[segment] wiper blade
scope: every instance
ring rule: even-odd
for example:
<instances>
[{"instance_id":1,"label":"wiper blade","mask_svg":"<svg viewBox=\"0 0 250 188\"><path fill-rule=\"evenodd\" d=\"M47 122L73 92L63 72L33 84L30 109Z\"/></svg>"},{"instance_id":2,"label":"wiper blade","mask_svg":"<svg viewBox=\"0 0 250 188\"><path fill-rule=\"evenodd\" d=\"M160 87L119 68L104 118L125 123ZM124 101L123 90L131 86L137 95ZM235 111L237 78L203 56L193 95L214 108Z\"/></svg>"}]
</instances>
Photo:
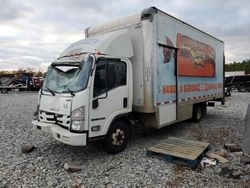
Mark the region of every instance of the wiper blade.
<instances>
[{"instance_id":1,"label":"wiper blade","mask_svg":"<svg viewBox=\"0 0 250 188\"><path fill-rule=\"evenodd\" d=\"M44 88L50 92L53 96L55 96L55 92L49 88L45 86L42 87Z\"/></svg>"},{"instance_id":2,"label":"wiper blade","mask_svg":"<svg viewBox=\"0 0 250 188\"><path fill-rule=\"evenodd\" d=\"M65 87L69 93L73 96L75 96L75 93L67 87Z\"/></svg>"}]
</instances>

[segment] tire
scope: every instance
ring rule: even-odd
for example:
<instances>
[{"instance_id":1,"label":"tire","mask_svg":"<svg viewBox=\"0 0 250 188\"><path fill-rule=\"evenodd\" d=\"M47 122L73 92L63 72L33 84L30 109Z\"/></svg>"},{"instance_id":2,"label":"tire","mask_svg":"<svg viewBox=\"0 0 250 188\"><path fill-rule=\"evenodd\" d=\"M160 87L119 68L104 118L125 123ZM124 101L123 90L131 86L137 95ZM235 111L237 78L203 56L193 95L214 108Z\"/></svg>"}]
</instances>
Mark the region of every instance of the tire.
<instances>
[{"instance_id":1,"label":"tire","mask_svg":"<svg viewBox=\"0 0 250 188\"><path fill-rule=\"evenodd\" d=\"M238 86L237 90L238 88L238 92L246 92L246 87L244 86Z\"/></svg>"},{"instance_id":2,"label":"tire","mask_svg":"<svg viewBox=\"0 0 250 188\"><path fill-rule=\"evenodd\" d=\"M1 93L5 94L8 93L9 90L7 89L1 89Z\"/></svg>"},{"instance_id":3,"label":"tire","mask_svg":"<svg viewBox=\"0 0 250 188\"><path fill-rule=\"evenodd\" d=\"M230 91L226 91L225 93L225 97L227 97L231 96L231 95Z\"/></svg>"},{"instance_id":4,"label":"tire","mask_svg":"<svg viewBox=\"0 0 250 188\"><path fill-rule=\"evenodd\" d=\"M114 122L114 123L109 130L103 141L103 147L106 152L112 154L116 154L122 151L126 148L128 142L129 134L129 128L127 124L121 121L116 121L118 122Z\"/></svg>"},{"instance_id":5,"label":"tire","mask_svg":"<svg viewBox=\"0 0 250 188\"><path fill-rule=\"evenodd\" d=\"M194 105L193 109L192 120L193 122L197 122L201 121L202 118L204 114L205 110L205 107L207 106L199 105Z\"/></svg>"},{"instance_id":6,"label":"tire","mask_svg":"<svg viewBox=\"0 0 250 188\"><path fill-rule=\"evenodd\" d=\"M226 87L225 90L225 97L231 96L230 90L231 91L230 87Z\"/></svg>"}]
</instances>

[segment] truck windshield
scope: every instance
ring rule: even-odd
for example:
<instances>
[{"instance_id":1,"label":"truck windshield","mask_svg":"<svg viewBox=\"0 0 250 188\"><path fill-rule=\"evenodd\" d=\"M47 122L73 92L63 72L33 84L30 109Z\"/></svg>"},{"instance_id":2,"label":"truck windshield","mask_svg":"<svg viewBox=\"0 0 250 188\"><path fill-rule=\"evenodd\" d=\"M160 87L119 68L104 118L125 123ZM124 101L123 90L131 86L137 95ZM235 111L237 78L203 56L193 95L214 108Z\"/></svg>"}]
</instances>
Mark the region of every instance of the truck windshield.
<instances>
[{"instance_id":1,"label":"truck windshield","mask_svg":"<svg viewBox=\"0 0 250 188\"><path fill-rule=\"evenodd\" d=\"M52 64L48 69L44 83L43 90L45 91L57 93L75 93L85 89L87 87L88 81L92 66L93 61L93 57L88 57L88 58L81 62L77 63L72 63L72 66L69 62L58 64Z\"/></svg>"}]
</instances>

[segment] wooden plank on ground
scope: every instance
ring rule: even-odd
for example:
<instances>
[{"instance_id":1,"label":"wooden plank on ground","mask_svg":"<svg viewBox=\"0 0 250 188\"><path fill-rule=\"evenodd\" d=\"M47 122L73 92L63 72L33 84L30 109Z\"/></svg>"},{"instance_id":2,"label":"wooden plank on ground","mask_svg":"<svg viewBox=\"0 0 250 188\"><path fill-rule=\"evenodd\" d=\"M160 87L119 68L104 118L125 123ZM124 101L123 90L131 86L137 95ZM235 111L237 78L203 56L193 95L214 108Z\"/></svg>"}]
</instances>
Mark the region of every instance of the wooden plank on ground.
<instances>
[{"instance_id":1,"label":"wooden plank on ground","mask_svg":"<svg viewBox=\"0 0 250 188\"><path fill-rule=\"evenodd\" d=\"M196 165L198 161L199 158L203 155L206 150L208 150L209 144L204 142L188 140L182 138L170 137L166 139L166 141L159 143L149 148L148 148L147 152L148 156L155 156L160 157L168 161L176 163L181 163L190 166Z\"/></svg>"}]
</instances>

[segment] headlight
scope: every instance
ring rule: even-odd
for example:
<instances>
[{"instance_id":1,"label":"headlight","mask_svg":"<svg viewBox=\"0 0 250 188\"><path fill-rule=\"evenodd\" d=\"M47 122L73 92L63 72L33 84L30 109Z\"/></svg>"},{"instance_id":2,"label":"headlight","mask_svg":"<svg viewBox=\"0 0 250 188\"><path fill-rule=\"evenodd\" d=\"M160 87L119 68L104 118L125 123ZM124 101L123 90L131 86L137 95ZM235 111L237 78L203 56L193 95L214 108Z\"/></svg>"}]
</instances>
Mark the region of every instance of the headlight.
<instances>
[{"instance_id":1,"label":"headlight","mask_svg":"<svg viewBox=\"0 0 250 188\"><path fill-rule=\"evenodd\" d=\"M72 111L71 118L72 122L71 120L71 130L73 131L80 132L84 131L85 114L85 106L82 106Z\"/></svg>"},{"instance_id":2,"label":"headlight","mask_svg":"<svg viewBox=\"0 0 250 188\"><path fill-rule=\"evenodd\" d=\"M72 120L84 120L85 116L85 106L82 106L72 111L72 115L70 116L72 116Z\"/></svg>"},{"instance_id":3,"label":"headlight","mask_svg":"<svg viewBox=\"0 0 250 188\"><path fill-rule=\"evenodd\" d=\"M84 131L84 121L72 121L71 128L71 130L76 131L78 132L79 130L79 132Z\"/></svg>"}]
</instances>

